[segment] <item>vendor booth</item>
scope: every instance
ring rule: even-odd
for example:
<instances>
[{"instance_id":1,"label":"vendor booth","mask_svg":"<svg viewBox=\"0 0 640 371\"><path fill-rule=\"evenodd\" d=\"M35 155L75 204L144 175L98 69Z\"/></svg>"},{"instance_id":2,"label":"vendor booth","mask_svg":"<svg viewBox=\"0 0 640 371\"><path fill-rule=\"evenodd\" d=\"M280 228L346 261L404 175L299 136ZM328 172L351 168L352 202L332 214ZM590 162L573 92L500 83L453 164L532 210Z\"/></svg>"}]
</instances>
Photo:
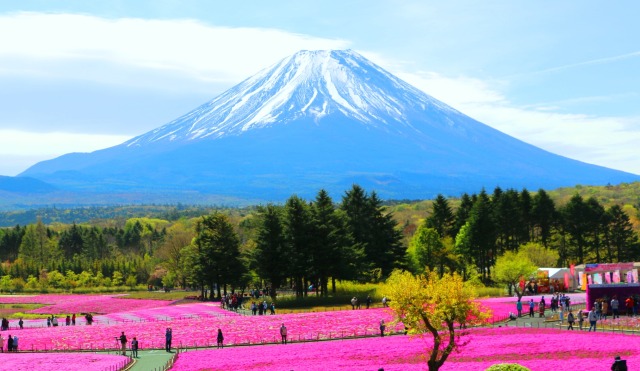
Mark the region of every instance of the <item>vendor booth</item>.
<instances>
[{"instance_id":1,"label":"vendor booth","mask_svg":"<svg viewBox=\"0 0 640 371\"><path fill-rule=\"evenodd\" d=\"M640 284L638 281L638 269L640 264L636 263L608 263L604 264L587 264L574 267L581 288L586 291L586 306L589 311L596 300L603 299L609 301L615 295L621 302L630 297L640 297Z\"/></svg>"},{"instance_id":2,"label":"vendor booth","mask_svg":"<svg viewBox=\"0 0 640 371\"><path fill-rule=\"evenodd\" d=\"M522 280L520 283L520 287L526 294L542 294L558 292L566 292L575 289L575 286L570 278L570 270L567 268L539 268L535 276L529 277L528 281Z\"/></svg>"}]
</instances>

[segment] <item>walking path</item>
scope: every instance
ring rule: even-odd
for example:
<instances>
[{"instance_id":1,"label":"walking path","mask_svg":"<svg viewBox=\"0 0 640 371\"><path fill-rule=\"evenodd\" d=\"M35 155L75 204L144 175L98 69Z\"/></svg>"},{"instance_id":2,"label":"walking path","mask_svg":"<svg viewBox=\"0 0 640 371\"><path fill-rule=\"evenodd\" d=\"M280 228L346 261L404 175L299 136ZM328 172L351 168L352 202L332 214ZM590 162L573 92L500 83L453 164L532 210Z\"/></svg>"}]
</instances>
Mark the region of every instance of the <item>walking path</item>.
<instances>
[{"instance_id":1,"label":"walking path","mask_svg":"<svg viewBox=\"0 0 640 371\"><path fill-rule=\"evenodd\" d=\"M164 367L170 360L175 354L175 352L169 353L164 350L157 349L155 350L142 350L138 351L138 358L133 358L134 363L127 368L127 370L132 371L156 371L164 370Z\"/></svg>"}]
</instances>

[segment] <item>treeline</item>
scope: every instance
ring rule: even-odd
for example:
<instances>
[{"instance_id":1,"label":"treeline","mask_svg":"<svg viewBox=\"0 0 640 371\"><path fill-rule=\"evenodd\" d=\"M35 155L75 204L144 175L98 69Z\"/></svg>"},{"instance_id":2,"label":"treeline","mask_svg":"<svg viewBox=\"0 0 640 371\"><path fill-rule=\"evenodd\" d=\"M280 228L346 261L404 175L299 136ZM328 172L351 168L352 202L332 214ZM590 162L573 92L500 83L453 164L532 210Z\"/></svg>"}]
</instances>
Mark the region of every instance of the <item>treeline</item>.
<instances>
[{"instance_id":1,"label":"treeline","mask_svg":"<svg viewBox=\"0 0 640 371\"><path fill-rule=\"evenodd\" d=\"M496 189L490 194L483 190L476 194L463 194L460 198L448 199L440 195L425 207L411 211L420 221L414 222L390 212L374 191L370 193L355 185L336 202L322 189L311 202L293 195L282 205L269 204L251 209L208 209L195 217L104 219L96 224L46 225L40 219L37 223L0 229L0 289L106 287L119 284L190 287L213 290L217 296L229 288L262 287L289 287L303 296L311 284L323 295L328 295L335 280L377 281L386 278L395 267L421 271L425 266L442 272L459 272L467 278L478 277L486 283L492 282L492 271L497 258L506 252L519 250L524 246L540 255L553 251L551 265L566 266L573 264L640 260L640 245L627 208L616 204L605 206L594 197L585 198L576 193L566 203L558 205L544 189L532 194L526 190Z\"/></svg>"},{"instance_id":2,"label":"treeline","mask_svg":"<svg viewBox=\"0 0 640 371\"><path fill-rule=\"evenodd\" d=\"M572 264L634 261L640 259L640 246L628 214L617 204L605 209L593 196L586 199L576 193L565 205L557 206L544 190L540 190L533 196L525 189L520 192L516 190L496 188L490 196L484 190L477 194L463 194L459 201L457 209L453 210L449 200L440 195L434 200L431 211L414 236L410 250L414 259L432 268L437 267L464 270L475 269L485 281L491 281L491 271L498 256L510 251L516 251L523 245L536 242L547 249L557 251L559 259L554 265L565 266Z\"/></svg>"},{"instance_id":3,"label":"treeline","mask_svg":"<svg viewBox=\"0 0 640 371\"><path fill-rule=\"evenodd\" d=\"M197 205L190 205L179 204L175 205L131 205L107 206L63 207L65 206L35 208L22 210L0 211L0 227L30 224L40 219L46 226L57 223L65 224L93 222L97 222L101 220L126 219L138 217L145 217L173 221L183 218L192 218L207 214L219 209L220 207L209 207ZM237 209L241 213L242 207Z\"/></svg>"},{"instance_id":4,"label":"treeline","mask_svg":"<svg viewBox=\"0 0 640 371\"><path fill-rule=\"evenodd\" d=\"M6 291L25 287L31 289L69 289L80 287L118 286L125 284L131 287L153 281L156 263L152 258L166 235L166 221L142 218L134 218L128 220L123 227L98 227L72 224L71 226L54 228L47 226L41 221L26 226L0 229L0 262L0 276L10 276L13 281L10 286L5 277L0 289Z\"/></svg>"},{"instance_id":5,"label":"treeline","mask_svg":"<svg viewBox=\"0 0 640 371\"><path fill-rule=\"evenodd\" d=\"M180 233L169 233L169 245L173 246L167 264L169 271L164 282L168 284L195 285L204 291L205 287L217 290L217 296L229 285L235 287L259 286L266 285L272 290L284 286L294 289L298 296L306 295L308 286L314 285L322 295L329 295L329 279L335 291L335 280L358 280L367 281L378 280L387 275L395 268L404 268L406 248L401 244L402 236L391 216L385 213L380 200L375 193L369 194L359 186L354 186L343 197L337 206L325 190L321 190L311 203L293 195L282 205L268 205L260 208L254 218L245 220L241 225L248 232L241 247L241 238L234 230L227 217L218 213L204 217L196 222L193 243L180 249L181 244L175 241L187 241Z\"/></svg>"}]
</instances>

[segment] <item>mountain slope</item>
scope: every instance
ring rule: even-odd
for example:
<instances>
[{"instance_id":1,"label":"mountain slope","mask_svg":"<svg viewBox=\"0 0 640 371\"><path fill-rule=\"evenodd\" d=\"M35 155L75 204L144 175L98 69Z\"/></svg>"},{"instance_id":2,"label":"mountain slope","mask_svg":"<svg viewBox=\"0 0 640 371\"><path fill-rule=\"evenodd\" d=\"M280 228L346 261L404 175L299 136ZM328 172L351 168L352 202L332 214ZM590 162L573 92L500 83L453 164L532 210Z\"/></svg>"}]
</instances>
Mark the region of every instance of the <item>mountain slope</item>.
<instances>
[{"instance_id":1,"label":"mountain slope","mask_svg":"<svg viewBox=\"0 0 640 371\"><path fill-rule=\"evenodd\" d=\"M197 192L267 200L280 200L294 193L310 197L322 187L338 194L355 183L376 191L385 198L429 198L438 193L456 195L462 192L475 192L481 187L550 188L579 184L608 184L640 180L638 176L573 160L552 154L508 136L461 113L404 82L353 51L302 51L264 70L176 120L117 146L87 154L70 154L34 165L22 174L37 178L67 190L109 192L192 190Z\"/></svg>"}]
</instances>

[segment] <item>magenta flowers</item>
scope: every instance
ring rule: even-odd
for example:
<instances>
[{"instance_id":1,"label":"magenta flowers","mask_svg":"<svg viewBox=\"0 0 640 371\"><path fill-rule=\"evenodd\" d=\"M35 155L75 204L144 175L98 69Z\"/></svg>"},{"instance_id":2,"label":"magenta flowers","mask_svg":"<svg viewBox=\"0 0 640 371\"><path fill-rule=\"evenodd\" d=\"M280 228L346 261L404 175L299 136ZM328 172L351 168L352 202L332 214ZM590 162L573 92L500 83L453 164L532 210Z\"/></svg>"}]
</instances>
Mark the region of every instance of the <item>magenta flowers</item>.
<instances>
[{"instance_id":1,"label":"magenta flowers","mask_svg":"<svg viewBox=\"0 0 640 371\"><path fill-rule=\"evenodd\" d=\"M67 353L63 355L56 353L28 353L24 354L4 353L2 356L2 369L9 370L60 371L95 370L102 370L121 369L130 362L129 358L122 356L101 354L83 353Z\"/></svg>"}]
</instances>

